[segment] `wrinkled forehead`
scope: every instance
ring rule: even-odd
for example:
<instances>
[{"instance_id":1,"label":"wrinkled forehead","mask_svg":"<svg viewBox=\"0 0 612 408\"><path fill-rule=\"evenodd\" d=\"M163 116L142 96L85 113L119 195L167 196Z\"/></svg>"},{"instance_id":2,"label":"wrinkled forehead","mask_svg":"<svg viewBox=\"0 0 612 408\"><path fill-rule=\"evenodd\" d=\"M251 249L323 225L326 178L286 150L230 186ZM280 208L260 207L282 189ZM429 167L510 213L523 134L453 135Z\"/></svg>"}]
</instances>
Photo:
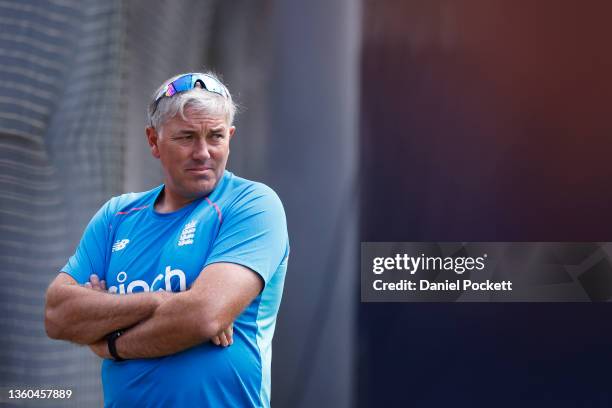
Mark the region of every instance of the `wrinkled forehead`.
<instances>
[{"instance_id":1,"label":"wrinkled forehead","mask_svg":"<svg viewBox=\"0 0 612 408\"><path fill-rule=\"evenodd\" d=\"M229 127L227 115L225 112L218 112L213 109L187 106L182 113L178 111L175 116L167 120L164 126L178 127L188 129L198 130L203 128L208 129L224 130Z\"/></svg>"}]
</instances>

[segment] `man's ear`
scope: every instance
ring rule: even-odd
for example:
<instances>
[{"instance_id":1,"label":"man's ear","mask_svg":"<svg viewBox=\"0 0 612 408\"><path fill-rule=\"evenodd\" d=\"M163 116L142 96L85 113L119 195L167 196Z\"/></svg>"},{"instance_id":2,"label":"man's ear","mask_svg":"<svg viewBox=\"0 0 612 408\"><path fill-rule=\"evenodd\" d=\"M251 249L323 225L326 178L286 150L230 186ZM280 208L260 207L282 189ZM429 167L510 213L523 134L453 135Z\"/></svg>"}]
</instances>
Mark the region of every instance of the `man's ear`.
<instances>
[{"instance_id":1,"label":"man's ear","mask_svg":"<svg viewBox=\"0 0 612 408\"><path fill-rule=\"evenodd\" d=\"M229 129L228 149L228 155L230 151L229 145L229 141L230 143L232 139L236 130L236 128L235 126L231 126Z\"/></svg>"},{"instance_id":2,"label":"man's ear","mask_svg":"<svg viewBox=\"0 0 612 408\"><path fill-rule=\"evenodd\" d=\"M156 129L152 127L146 127L145 130L146 135L153 157L159 159L160 157L158 146L157 144L159 135Z\"/></svg>"}]
</instances>

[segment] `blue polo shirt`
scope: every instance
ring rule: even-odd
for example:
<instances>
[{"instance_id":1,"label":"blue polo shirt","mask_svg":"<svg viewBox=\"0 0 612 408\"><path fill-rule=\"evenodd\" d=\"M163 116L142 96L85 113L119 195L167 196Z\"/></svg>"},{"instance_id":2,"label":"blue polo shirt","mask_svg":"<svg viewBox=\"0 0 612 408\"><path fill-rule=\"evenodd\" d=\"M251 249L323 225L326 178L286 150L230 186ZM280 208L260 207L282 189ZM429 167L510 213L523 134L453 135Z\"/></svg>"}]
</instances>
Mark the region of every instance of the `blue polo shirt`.
<instances>
[{"instance_id":1,"label":"blue polo shirt","mask_svg":"<svg viewBox=\"0 0 612 408\"><path fill-rule=\"evenodd\" d=\"M278 196L267 186L238 177L227 170L212 193L172 213L156 213L154 203L164 185L146 192L125 194L111 199L97 212L87 227L76 251L62 270L83 285L92 273L107 281L108 291L121 295L146 291L170 290L174 292L188 290L205 266L218 262L230 262L246 266L261 276L265 284L264 289L234 322L234 344L224 349L207 342L175 354L159 358L129 360L122 362L103 360L102 377L105 407L149 407L170 406L229 407L267 407L270 403L270 376L272 340L286 272L289 248L285 214Z\"/></svg>"}]
</instances>

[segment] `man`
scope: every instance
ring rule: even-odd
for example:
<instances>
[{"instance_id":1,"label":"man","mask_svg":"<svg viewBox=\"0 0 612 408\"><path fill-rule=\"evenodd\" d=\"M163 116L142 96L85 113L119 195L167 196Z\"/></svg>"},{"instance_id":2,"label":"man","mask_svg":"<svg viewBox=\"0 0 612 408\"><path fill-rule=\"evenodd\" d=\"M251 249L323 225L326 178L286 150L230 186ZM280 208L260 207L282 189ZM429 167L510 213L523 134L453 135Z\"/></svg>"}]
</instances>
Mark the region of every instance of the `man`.
<instances>
[{"instance_id":1,"label":"man","mask_svg":"<svg viewBox=\"0 0 612 408\"><path fill-rule=\"evenodd\" d=\"M232 407L269 406L270 386L271 342L282 292L289 250L284 210L276 194L265 185L240 178L225 170L231 140L235 132L233 121L235 107L228 89L212 74L190 73L171 78L159 88L149 107L149 123L146 134L152 155L160 161L164 171L164 184L147 192L126 194L110 199L91 220L75 253L48 289L45 316L46 331L50 337L87 345L102 358L102 378L105 406L171 406Z\"/></svg>"}]
</instances>

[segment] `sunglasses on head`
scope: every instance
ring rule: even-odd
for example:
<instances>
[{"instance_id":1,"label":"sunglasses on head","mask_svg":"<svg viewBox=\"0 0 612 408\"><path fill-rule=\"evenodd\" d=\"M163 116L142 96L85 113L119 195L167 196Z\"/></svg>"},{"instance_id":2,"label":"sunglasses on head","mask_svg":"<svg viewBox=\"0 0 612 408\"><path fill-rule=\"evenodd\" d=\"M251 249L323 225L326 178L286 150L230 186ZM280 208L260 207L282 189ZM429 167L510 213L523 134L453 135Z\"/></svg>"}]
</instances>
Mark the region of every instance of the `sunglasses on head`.
<instances>
[{"instance_id":1,"label":"sunglasses on head","mask_svg":"<svg viewBox=\"0 0 612 408\"><path fill-rule=\"evenodd\" d=\"M178 93L188 91L195 88L200 88L220 95L226 98L230 98L225 86L216 79L210 75L198 73L189 73L181 76L170 83L163 89L158 94L155 99L155 109L159 101L164 97L170 97Z\"/></svg>"}]
</instances>

